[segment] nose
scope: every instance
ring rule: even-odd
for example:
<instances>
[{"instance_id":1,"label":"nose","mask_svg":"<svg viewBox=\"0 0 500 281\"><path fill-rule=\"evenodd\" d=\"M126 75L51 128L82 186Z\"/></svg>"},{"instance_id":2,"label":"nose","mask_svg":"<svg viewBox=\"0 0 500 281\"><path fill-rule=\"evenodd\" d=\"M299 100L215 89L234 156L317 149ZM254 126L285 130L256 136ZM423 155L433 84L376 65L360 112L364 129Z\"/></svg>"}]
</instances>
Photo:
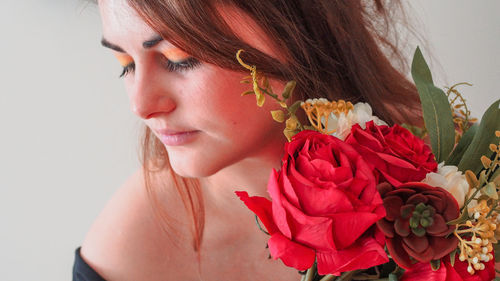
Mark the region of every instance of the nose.
<instances>
[{"instance_id":1,"label":"nose","mask_svg":"<svg viewBox=\"0 0 500 281\"><path fill-rule=\"evenodd\" d=\"M127 87L128 89L131 109L134 114L143 119L148 119L153 117L154 115L170 113L175 109L176 104L167 86L168 85L167 78L161 75L161 72L157 71L154 69L142 69L137 68L133 79Z\"/></svg>"}]
</instances>

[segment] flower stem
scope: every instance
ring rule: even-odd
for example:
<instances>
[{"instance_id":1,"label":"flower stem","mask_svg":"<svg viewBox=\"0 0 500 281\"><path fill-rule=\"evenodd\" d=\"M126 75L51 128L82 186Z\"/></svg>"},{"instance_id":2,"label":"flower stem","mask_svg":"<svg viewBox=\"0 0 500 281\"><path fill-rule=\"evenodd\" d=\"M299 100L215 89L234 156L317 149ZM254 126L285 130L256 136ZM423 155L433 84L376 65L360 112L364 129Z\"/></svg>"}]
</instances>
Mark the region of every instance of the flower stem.
<instances>
[{"instance_id":1,"label":"flower stem","mask_svg":"<svg viewBox=\"0 0 500 281\"><path fill-rule=\"evenodd\" d=\"M281 102L283 101L279 99L278 95L268 92L266 89L262 88L259 85L259 89L263 92L276 100L276 101Z\"/></svg>"},{"instance_id":2,"label":"flower stem","mask_svg":"<svg viewBox=\"0 0 500 281\"><path fill-rule=\"evenodd\" d=\"M308 272L306 272L304 281L313 281L316 271L316 262L314 262L311 268L306 271Z\"/></svg>"},{"instance_id":3,"label":"flower stem","mask_svg":"<svg viewBox=\"0 0 500 281\"><path fill-rule=\"evenodd\" d=\"M336 281L348 281L352 280L352 276L353 278L357 273L362 272L359 270L353 270L355 271L350 271L342 273L342 274L338 279L337 277Z\"/></svg>"},{"instance_id":4,"label":"flower stem","mask_svg":"<svg viewBox=\"0 0 500 281\"><path fill-rule=\"evenodd\" d=\"M495 208L491 208L490 210L485 217L486 218L487 218L495 211L499 212L497 211L499 210ZM494 200L493 206L498 206L499 201L498 200Z\"/></svg>"},{"instance_id":5,"label":"flower stem","mask_svg":"<svg viewBox=\"0 0 500 281\"><path fill-rule=\"evenodd\" d=\"M267 231L263 229L259 222L258 216L256 214L255 216L255 220L258 227L261 231L268 235L270 235Z\"/></svg>"},{"instance_id":6,"label":"flower stem","mask_svg":"<svg viewBox=\"0 0 500 281\"><path fill-rule=\"evenodd\" d=\"M320 281L332 281L336 279L337 277L337 276L329 274L329 275L324 276Z\"/></svg>"}]
</instances>

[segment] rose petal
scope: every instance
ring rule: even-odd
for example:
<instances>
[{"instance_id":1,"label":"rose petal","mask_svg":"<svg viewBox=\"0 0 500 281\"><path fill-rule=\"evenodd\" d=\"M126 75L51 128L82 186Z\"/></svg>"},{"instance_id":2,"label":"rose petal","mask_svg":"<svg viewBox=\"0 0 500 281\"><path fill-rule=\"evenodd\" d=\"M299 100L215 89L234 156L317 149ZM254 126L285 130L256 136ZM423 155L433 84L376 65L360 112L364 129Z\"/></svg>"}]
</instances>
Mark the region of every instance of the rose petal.
<instances>
[{"instance_id":1,"label":"rose petal","mask_svg":"<svg viewBox=\"0 0 500 281\"><path fill-rule=\"evenodd\" d=\"M385 153L377 153L377 156L381 158L383 160L388 163L390 163L391 166L401 168L412 170L417 170L414 165L413 165L407 161L397 156L390 155Z\"/></svg>"},{"instance_id":2,"label":"rose petal","mask_svg":"<svg viewBox=\"0 0 500 281\"><path fill-rule=\"evenodd\" d=\"M282 187L283 193L286 197L288 201L296 207L298 208L302 207L300 205L299 199L296 194L290 181L286 175L285 173L282 178L283 182Z\"/></svg>"},{"instance_id":3,"label":"rose petal","mask_svg":"<svg viewBox=\"0 0 500 281\"><path fill-rule=\"evenodd\" d=\"M315 249L318 250L332 250L337 248L334 242L332 231L332 219L327 217L320 217L308 216L288 202L283 201L282 204L289 216L288 220L293 227L292 239L297 242Z\"/></svg>"},{"instance_id":4,"label":"rose petal","mask_svg":"<svg viewBox=\"0 0 500 281\"><path fill-rule=\"evenodd\" d=\"M451 263L447 262L444 263L447 272L445 281L463 281L461 275L455 270L460 266L459 263L463 263L458 260L456 260L454 266L451 266ZM465 270L464 274L467 274L463 276L466 276L471 274L469 273ZM443 266L443 263L440 265ZM484 280L488 280L490 279L486 279ZM468 267L468 265L466 262L465 265L466 263ZM476 281L480 281L480 278L479 280Z\"/></svg>"},{"instance_id":5,"label":"rose petal","mask_svg":"<svg viewBox=\"0 0 500 281\"><path fill-rule=\"evenodd\" d=\"M283 235L290 239L292 236L290 227L288 223L288 219L287 214L284 208L283 209L282 201L286 201L280 190L278 177L278 173L273 168L268 184L268 191L273 201L272 204L272 212L273 220Z\"/></svg>"},{"instance_id":6,"label":"rose petal","mask_svg":"<svg viewBox=\"0 0 500 281\"><path fill-rule=\"evenodd\" d=\"M303 180L304 177L291 167L289 171L289 178L300 201L303 211L309 215L323 216L324 215L340 212L346 212L351 211L354 209L348 196L342 191L334 188L328 189L324 189L304 184L306 181Z\"/></svg>"},{"instance_id":7,"label":"rose petal","mask_svg":"<svg viewBox=\"0 0 500 281\"><path fill-rule=\"evenodd\" d=\"M311 159L302 155L299 155L295 160L295 167L297 171L301 174L306 176L311 179L320 177L321 175L321 170L316 169L316 167L311 163ZM321 160L317 160L317 162L320 162L324 164L323 169L332 169L332 167L331 163L327 163L326 161Z\"/></svg>"},{"instance_id":8,"label":"rose petal","mask_svg":"<svg viewBox=\"0 0 500 281\"><path fill-rule=\"evenodd\" d=\"M311 267L314 262L315 258L315 251L311 249L287 239L287 238L279 233L274 233L271 237L268 242L269 249L272 257L275 259L281 259L285 265L295 268L298 270L305 270Z\"/></svg>"},{"instance_id":9,"label":"rose petal","mask_svg":"<svg viewBox=\"0 0 500 281\"><path fill-rule=\"evenodd\" d=\"M247 192L235 191L236 195L240 198L249 209L257 215L264 225L268 232L268 233L272 234L278 231L278 230L272 218L272 210L271 201L263 197L253 196L249 197Z\"/></svg>"},{"instance_id":10,"label":"rose petal","mask_svg":"<svg viewBox=\"0 0 500 281\"><path fill-rule=\"evenodd\" d=\"M445 281L454 281L458 280L471 281L487 281L495 279L495 259L492 259L488 262L483 262L485 269L481 270L477 270L473 276L467 270L468 265L467 260L463 262L459 260L459 255L455 255L455 262L453 268L450 262L449 255L444 258L445 263L448 273L448 277ZM461 278L456 278L458 275ZM492 253L493 257L494 255L493 251ZM456 279L453 279L454 276Z\"/></svg>"},{"instance_id":11,"label":"rose petal","mask_svg":"<svg viewBox=\"0 0 500 281\"><path fill-rule=\"evenodd\" d=\"M383 217L377 215L373 213L366 213L354 212L352 213L340 213L331 215L333 232L333 237L335 244L339 250L348 247L353 243L368 229L379 220Z\"/></svg>"},{"instance_id":12,"label":"rose petal","mask_svg":"<svg viewBox=\"0 0 500 281\"><path fill-rule=\"evenodd\" d=\"M319 275L333 274L338 276L342 272L360 269L366 269L389 261L387 256L381 245L373 238L368 238L364 239L360 239L356 245L345 250L326 252L317 252L317 265Z\"/></svg>"},{"instance_id":13,"label":"rose petal","mask_svg":"<svg viewBox=\"0 0 500 281\"><path fill-rule=\"evenodd\" d=\"M351 131L351 135L345 140L345 142L350 144L355 143L365 147L368 147L374 151L383 151L383 150L385 143L381 143L379 139L378 139L372 134L365 131L357 124L352 127ZM367 128L368 130L368 126L367 124Z\"/></svg>"},{"instance_id":14,"label":"rose petal","mask_svg":"<svg viewBox=\"0 0 500 281\"><path fill-rule=\"evenodd\" d=\"M430 263L417 263L407 270L404 273L400 280L401 281L420 281L424 280L433 281L448 281L447 276L447 272L446 268L442 262L440 268L436 271L432 270ZM451 279L454 281L457 281L461 279Z\"/></svg>"}]
</instances>

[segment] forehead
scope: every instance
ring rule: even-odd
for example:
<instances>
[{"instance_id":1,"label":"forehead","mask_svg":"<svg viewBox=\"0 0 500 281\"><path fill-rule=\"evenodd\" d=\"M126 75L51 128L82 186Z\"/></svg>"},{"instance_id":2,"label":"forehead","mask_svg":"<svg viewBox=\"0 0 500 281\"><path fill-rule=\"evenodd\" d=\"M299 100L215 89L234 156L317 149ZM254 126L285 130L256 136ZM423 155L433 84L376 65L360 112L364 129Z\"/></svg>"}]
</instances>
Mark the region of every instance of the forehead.
<instances>
[{"instance_id":1,"label":"forehead","mask_svg":"<svg viewBox=\"0 0 500 281\"><path fill-rule=\"evenodd\" d=\"M135 47L138 41L143 42L152 38L157 34L137 13L128 3L126 0L99 0L98 3L102 21L103 29L103 36L106 40L119 45L126 49ZM227 23L235 34L243 41L265 53L280 60L284 60L283 55L279 52L279 48L274 41L267 37L265 33L251 17L242 11L230 6L219 6L218 11L223 20Z\"/></svg>"},{"instance_id":2,"label":"forehead","mask_svg":"<svg viewBox=\"0 0 500 281\"><path fill-rule=\"evenodd\" d=\"M99 0L98 3L102 23L103 37L111 42L123 45L127 45L135 41L143 42L145 40L149 39L157 33L149 26L143 20L136 12L133 8L128 5L128 1L122 0Z\"/></svg>"}]
</instances>

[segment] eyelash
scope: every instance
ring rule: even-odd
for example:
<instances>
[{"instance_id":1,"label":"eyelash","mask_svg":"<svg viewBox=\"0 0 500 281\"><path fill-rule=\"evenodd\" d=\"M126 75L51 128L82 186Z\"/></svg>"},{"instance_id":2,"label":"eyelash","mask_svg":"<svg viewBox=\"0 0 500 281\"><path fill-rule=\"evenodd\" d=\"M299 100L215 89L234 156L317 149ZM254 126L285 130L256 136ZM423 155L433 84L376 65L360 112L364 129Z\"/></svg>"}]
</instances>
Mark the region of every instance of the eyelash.
<instances>
[{"instance_id":1,"label":"eyelash","mask_svg":"<svg viewBox=\"0 0 500 281\"><path fill-rule=\"evenodd\" d=\"M201 62L194 58L192 57L177 63L175 63L167 59L164 60L166 60L165 67L168 71L173 72L181 72L189 70L195 68L199 65L201 64ZM135 63L133 62L124 67L122 72L119 77L121 78L124 77L135 70Z\"/></svg>"}]
</instances>

